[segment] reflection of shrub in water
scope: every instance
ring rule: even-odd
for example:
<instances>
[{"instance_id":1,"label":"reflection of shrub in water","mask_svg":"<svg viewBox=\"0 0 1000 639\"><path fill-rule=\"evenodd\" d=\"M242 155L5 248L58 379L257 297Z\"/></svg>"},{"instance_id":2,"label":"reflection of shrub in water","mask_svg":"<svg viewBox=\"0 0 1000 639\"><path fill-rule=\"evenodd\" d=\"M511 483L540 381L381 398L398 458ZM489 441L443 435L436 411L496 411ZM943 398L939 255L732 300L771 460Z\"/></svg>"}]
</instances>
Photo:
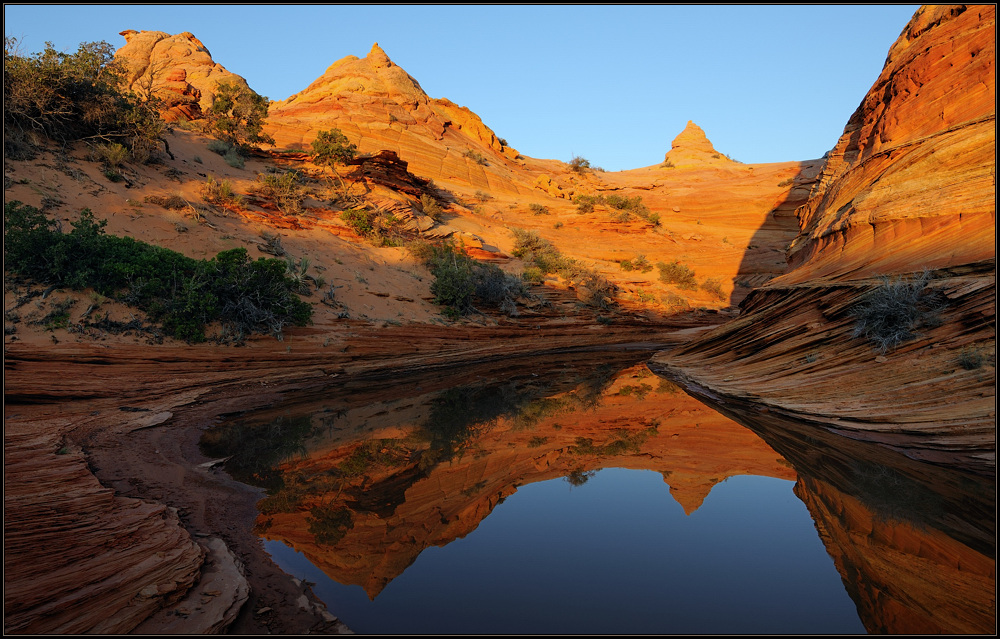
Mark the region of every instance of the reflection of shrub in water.
<instances>
[{"instance_id":1,"label":"reflection of shrub in water","mask_svg":"<svg viewBox=\"0 0 1000 639\"><path fill-rule=\"evenodd\" d=\"M935 518L934 513L942 509L942 498L919 482L892 468L873 463L856 461L852 465L854 476L853 489L858 497L872 512L879 521L886 522L890 521L907 522L921 527Z\"/></svg>"},{"instance_id":2,"label":"reflection of shrub in water","mask_svg":"<svg viewBox=\"0 0 1000 639\"><path fill-rule=\"evenodd\" d=\"M362 443L345 461L338 465L338 469L346 476L351 477L363 475L373 467L381 467L388 466L405 459L408 453L398 441L391 439L376 439Z\"/></svg>"},{"instance_id":3,"label":"reflection of shrub in water","mask_svg":"<svg viewBox=\"0 0 1000 639\"><path fill-rule=\"evenodd\" d=\"M255 486L265 488L270 495L284 488L284 481L277 465L296 454L304 454L303 440L309 435L312 429L310 415L291 418L280 417L267 424L230 423L208 430L203 434L200 445L204 454L210 457L231 457L225 464L225 468L234 479Z\"/></svg>"},{"instance_id":4,"label":"reflection of shrub in water","mask_svg":"<svg viewBox=\"0 0 1000 639\"><path fill-rule=\"evenodd\" d=\"M570 472L564 479L574 487L578 487L583 485L596 474L596 471L584 471L583 468L577 468Z\"/></svg>"},{"instance_id":5,"label":"reflection of shrub in water","mask_svg":"<svg viewBox=\"0 0 1000 639\"><path fill-rule=\"evenodd\" d=\"M617 394L620 396L630 396L635 395L639 400L643 400L648 393L652 390L652 386L648 384L642 383L638 385L623 385L619 390Z\"/></svg>"},{"instance_id":6,"label":"reflection of shrub in water","mask_svg":"<svg viewBox=\"0 0 1000 639\"><path fill-rule=\"evenodd\" d=\"M334 546L341 540L354 525L352 514L347 508L336 508L325 506L317 506L310 509L310 514L307 518L308 530L314 536L316 543L323 545Z\"/></svg>"},{"instance_id":7,"label":"reflection of shrub in water","mask_svg":"<svg viewBox=\"0 0 1000 639\"><path fill-rule=\"evenodd\" d=\"M453 458L466 448L478 435L487 430L501 416L515 414L528 399L512 384L489 386L467 386L451 388L441 393L433 402L431 413L423 427L430 436L431 445L420 460L420 468L425 469L439 462Z\"/></svg>"},{"instance_id":8,"label":"reflection of shrub in water","mask_svg":"<svg viewBox=\"0 0 1000 639\"><path fill-rule=\"evenodd\" d=\"M591 438L577 437L575 445L569 449L569 453L579 455L614 456L629 453L636 454L640 452L641 446L649 436L657 432L658 424L654 423L643 431L630 431L622 429L613 429L611 439L603 445L595 445Z\"/></svg>"}]
</instances>

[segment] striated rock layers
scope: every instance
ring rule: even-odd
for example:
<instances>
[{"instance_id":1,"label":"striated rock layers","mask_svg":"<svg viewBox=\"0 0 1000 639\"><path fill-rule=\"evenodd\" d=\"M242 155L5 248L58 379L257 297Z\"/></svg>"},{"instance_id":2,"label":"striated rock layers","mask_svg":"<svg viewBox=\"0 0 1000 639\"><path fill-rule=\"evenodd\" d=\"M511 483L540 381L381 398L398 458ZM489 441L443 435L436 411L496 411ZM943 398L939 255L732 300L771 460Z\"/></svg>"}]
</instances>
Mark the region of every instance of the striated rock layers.
<instances>
[{"instance_id":1,"label":"striated rock layers","mask_svg":"<svg viewBox=\"0 0 1000 639\"><path fill-rule=\"evenodd\" d=\"M490 191L518 193L513 171L519 154L507 145L468 108L459 106L446 99L431 99L417 81L392 61L376 43L365 58L348 56L332 64L324 74L302 91L271 105L267 130L275 139L278 146L307 148L320 130L339 128L363 153L390 150L409 163L412 171L423 176L449 176Z\"/></svg>"},{"instance_id":2,"label":"striated rock layers","mask_svg":"<svg viewBox=\"0 0 1000 639\"><path fill-rule=\"evenodd\" d=\"M126 39L126 44L116 52L116 59L124 63L129 88L141 95L153 95L163 101L164 120L173 121L182 118L190 120L200 118L214 101L215 87L222 82L230 82L247 87L245 79L230 72L213 60L210 52L201 41L189 32L172 35L157 31L144 31L126 30L119 33Z\"/></svg>"},{"instance_id":3,"label":"striated rock layers","mask_svg":"<svg viewBox=\"0 0 1000 639\"><path fill-rule=\"evenodd\" d=\"M889 52L883 71L847 125L807 203L796 210L801 231L787 252L790 271L751 293L742 304L742 316L673 353L655 356L650 365L655 372L683 381L691 391L716 402L752 402L761 409L830 428L848 437L881 442L914 457L992 474L995 469L995 7L934 6L919 9ZM906 339L877 348L856 333L858 311L864 304L892 298L891 286L879 276L909 277L915 295L905 305L913 318L894 317L886 306L882 315Z\"/></svg>"}]
</instances>

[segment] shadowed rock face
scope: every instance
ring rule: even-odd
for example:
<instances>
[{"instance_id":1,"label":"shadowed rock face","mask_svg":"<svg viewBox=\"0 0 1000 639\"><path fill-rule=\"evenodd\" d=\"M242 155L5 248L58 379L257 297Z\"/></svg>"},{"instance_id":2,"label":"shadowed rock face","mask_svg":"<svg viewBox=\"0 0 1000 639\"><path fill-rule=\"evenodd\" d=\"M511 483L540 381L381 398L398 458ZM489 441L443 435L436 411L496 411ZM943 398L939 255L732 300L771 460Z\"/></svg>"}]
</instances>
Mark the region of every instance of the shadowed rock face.
<instances>
[{"instance_id":1,"label":"shadowed rock face","mask_svg":"<svg viewBox=\"0 0 1000 639\"><path fill-rule=\"evenodd\" d=\"M891 49L884 70L847 125L807 203L796 210L801 230L788 252L789 271L750 293L741 305L742 316L671 354L656 355L649 366L716 400L739 399L859 439L881 442L914 457L995 475L995 7L926 7L919 10ZM906 305L916 318L892 319L909 338L880 350L857 332L859 308L886 299L888 288L877 276L904 275L914 280L923 269L931 269L917 298Z\"/></svg>"},{"instance_id":2,"label":"shadowed rock face","mask_svg":"<svg viewBox=\"0 0 1000 639\"><path fill-rule=\"evenodd\" d=\"M849 439L806 422L759 410L752 401L727 400L723 412L745 424L787 460L799 476L794 492L806 505L866 628L873 633L987 633L995 626L995 488L963 471L920 462L876 444Z\"/></svg>"}]
</instances>

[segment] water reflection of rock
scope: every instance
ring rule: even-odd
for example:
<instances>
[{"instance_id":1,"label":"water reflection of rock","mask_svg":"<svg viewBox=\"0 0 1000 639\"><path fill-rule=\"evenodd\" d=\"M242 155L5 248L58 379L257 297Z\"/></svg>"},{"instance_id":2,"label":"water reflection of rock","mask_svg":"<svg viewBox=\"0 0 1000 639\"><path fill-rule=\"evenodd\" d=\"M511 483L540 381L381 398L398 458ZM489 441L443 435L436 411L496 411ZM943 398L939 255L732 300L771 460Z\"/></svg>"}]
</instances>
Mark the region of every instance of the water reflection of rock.
<instances>
[{"instance_id":1,"label":"water reflection of rock","mask_svg":"<svg viewBox=\"0 0 1000 639\"><path fill-rule=\"evenodd\" d=\"M729 401L717 407L753 430L790 462L800 477L794 491L808 508L869 633L990 633L996 629L995 549L996 545L996 492L992 479L916 460L877 444L851 440L818 427L760 413L752 404Z\"/></svg>"},{"instance_id":2,"label":"water reflection of rock","mask_svg":"<svg viewBox=\"0 0 1000 639\"><path fill-rule=\"evenodd\" d=\"M301 445L307 452L280 463L280 482L273 476L278 460L265 454L262 465L242 468L242 477L268 487L258 524L267 538L280 540L305 554L314 564L340 583L361 585L372 598L408 567L427 546L442 546L473 531L494 508L524 484L564 477L582 483L590 471L610 466L660 471L674 496L688 514L697 509L715 484L733 475L748 474L795 479L790 466L754 434L647 372L637 353L609 357L608 353L568 356L529 368L522 362L462 371L456 378L428 377L359 384L345 397L314 399L295 411L308 417L313 435L279 445L282 457ZM303 419L271 415L267 422L231 428L274 430L302 433L286 425ZM232 454L218 438L211 453Z\"/></svg>"}]
</instances>

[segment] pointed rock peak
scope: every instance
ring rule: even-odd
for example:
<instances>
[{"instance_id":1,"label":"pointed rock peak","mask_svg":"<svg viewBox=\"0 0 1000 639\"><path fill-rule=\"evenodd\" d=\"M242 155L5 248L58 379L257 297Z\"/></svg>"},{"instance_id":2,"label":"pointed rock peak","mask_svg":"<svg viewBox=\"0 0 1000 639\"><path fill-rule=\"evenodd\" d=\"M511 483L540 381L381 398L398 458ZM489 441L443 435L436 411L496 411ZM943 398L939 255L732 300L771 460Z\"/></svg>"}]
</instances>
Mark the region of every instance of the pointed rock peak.
<instances>
[{"instance_id":1,"label":"pointed rock peak","mask_svg":"<svg viewBox=\"0 0 1000 639\"><path fill-rule=\"evenodd\" d=\"M727 163L731 161L717 151L702 129L692 121L688 121L683 131L675 137L671 145L671 150L665 155L665 162L674 167L685 166L702 166L718 162Z\"/></svg>"},{"instance_id":2,"label":"pointed rock peak","mask_svg":"<svg viewBox=\"0 0 1000 639\"><path fill-rule=\"evenodd\" d=\"M672 149L682 148L715 153L716 151L703 130L694 122L689 120L685 128L673 141L671 145Z\"/></svg>"},{"instance_id":3,"label":"pointed rock peak","mask_svg":"<svg viewBox=\"0 0 1000 639\"><path fill-rule=\"evenodd\" d=\"M366 58L375 68L385 68L393 66L392 62L384 51L379 46L376 41Z\"/></svg>"}]
</instances>

